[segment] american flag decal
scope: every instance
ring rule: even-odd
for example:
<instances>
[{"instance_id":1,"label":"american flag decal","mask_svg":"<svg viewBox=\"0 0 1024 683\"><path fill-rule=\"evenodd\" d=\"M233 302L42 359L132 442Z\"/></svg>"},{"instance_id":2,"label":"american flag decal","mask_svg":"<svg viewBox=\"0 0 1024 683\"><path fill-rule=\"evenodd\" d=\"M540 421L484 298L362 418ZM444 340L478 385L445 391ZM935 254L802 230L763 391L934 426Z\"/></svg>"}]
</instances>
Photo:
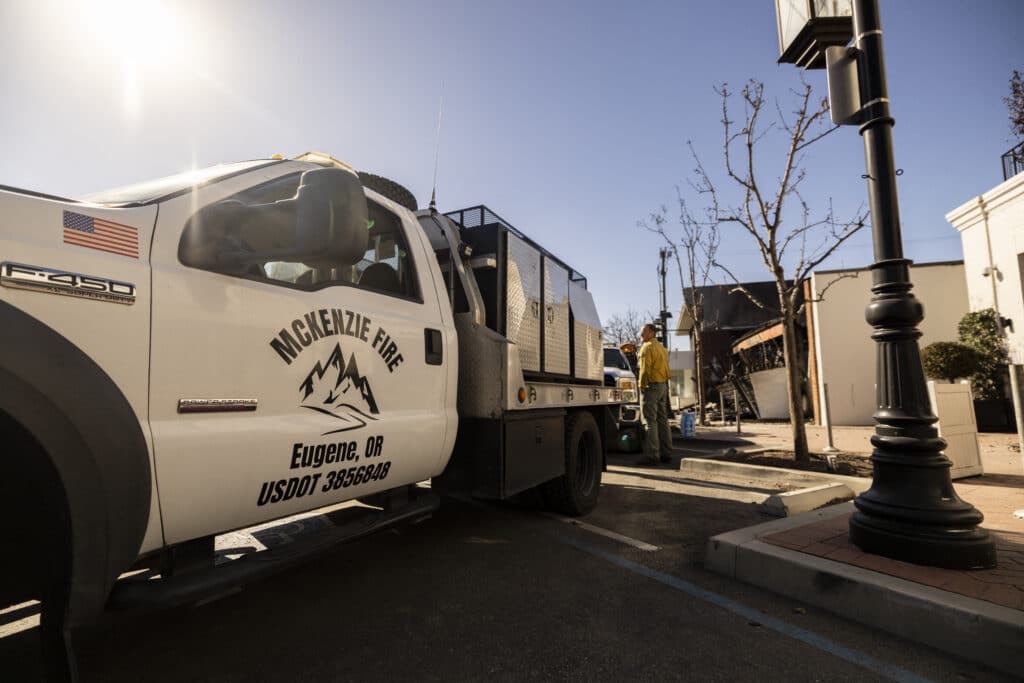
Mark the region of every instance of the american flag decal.
<instances>
[{"instance_id":1,"label":"american flag decal","mask_svg":"<svg viewBox=\"0 0 1024 683\"><path fill-rule=\"evenodd\" d=\"M63 211L63 243L85 247L134 258L139 258L138 228L131 226L68 211Z\"/></svg>"}]
</instances>

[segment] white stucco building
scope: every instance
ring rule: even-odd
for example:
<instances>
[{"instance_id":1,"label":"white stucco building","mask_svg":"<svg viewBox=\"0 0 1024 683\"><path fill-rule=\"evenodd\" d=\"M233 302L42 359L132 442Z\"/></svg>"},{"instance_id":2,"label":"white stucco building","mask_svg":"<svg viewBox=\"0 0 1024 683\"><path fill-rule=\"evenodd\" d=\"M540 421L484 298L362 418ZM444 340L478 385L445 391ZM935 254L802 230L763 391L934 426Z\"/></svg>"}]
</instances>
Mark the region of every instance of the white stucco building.
<instances>
[{"instance_id":1,"label":"white stucco building","mask_svg":"<svg viewBox=\"0 0 1024 683\"><path fill-rule=\"evenodd\" d=\"M1018 365L1024 362L1024 293L1022 287L1024 272L1024 173L1019 173L984 194L974 198L947 214L946 219L959 231L962 243L970 311L992 308L1013 322L1006 330L1011 362Z\"/></svg>"},{"instance_id":2,"label":"white stucco building","mask_svg":"<svg viewBox=\"0 0 1024 683\"><path fill-rule=\"evenodd\" d=\"M809 280L815 294L827 289L822 301L812 301L808 316L808 367L810 386L815 388L812 399L818 424L849 425L872 425L875 400L876 344L870 337L873 330L863 316L871 297L872 274L868 269L816 271ZM909 269L914 295L924 306L925 317L919 328L922 334L919 343L921 348L935 341L956 341L958 337L957 324L969 310L964 261L947 262L916 264ZM828 383L829 403L827 410L823 397Z\"/></svg>"}]
</instances>

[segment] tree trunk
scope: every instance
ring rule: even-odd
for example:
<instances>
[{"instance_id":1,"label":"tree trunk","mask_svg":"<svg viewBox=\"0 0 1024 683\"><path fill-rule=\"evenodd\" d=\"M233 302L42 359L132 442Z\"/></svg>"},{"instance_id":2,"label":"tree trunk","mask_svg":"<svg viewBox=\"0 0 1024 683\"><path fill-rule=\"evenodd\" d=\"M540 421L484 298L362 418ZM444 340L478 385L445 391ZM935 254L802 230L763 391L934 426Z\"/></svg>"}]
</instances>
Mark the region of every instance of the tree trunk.
<instances>
[{"instance_id":1,"label":"tree trunk","mask_svg":"<svg viewBox=\"0 0 1024 683\"><path fill-rule=\"evenodd\" d=\"M780 295L780 305L783 321L783 340L789 410L794 451L796 460L800 462L808 462L809 454L806 433L802 397L802 380L799 361L799 351L796 338L794 316L794 311L787 301Z\"/></svg>"},{"instance_id":2,"label":"tree trunk","mask_svg":"<svg viewBox=\"0 0 1024 683\"><path fill-rule=\"evenodd\" d=\"M696 386L696 399L698 406L698 422L703 426L707 425L705 406L703 375L702 371L703 363L703 346L700 336L699 328L692 338L693 342Z\"/></svg>"}]
</instances>

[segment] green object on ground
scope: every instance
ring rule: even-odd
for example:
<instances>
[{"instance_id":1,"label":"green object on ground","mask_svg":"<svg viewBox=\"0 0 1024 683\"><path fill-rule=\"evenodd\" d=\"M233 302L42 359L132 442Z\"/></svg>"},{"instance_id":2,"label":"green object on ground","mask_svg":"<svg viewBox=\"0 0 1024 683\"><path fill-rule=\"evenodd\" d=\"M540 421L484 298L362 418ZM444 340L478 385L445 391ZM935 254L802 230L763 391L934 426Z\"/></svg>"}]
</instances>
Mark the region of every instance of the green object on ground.
<instances>
[{"instance_id":1,"label":"green object on ground","mask_svg":"<svg viewBox=\"0 0 1024 683\"><path fill-rule=\"evenodd\" d=\"M618 440L619 451L630 453L638 451L641 445L639 435L635 429L627 429L620 434Z\"/></svg>"}]
</instances>

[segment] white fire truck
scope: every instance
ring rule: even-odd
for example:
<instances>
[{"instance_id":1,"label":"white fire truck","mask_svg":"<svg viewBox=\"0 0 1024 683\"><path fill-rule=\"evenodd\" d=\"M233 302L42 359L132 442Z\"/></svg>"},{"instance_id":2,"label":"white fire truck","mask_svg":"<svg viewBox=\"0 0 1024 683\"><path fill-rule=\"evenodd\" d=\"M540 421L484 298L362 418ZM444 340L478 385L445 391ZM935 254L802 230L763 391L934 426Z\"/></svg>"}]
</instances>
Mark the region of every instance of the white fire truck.
<instances>
[{"instance_id":1,"label":"white fire truck","mask_svg":"<svg viewBox=\"0 0 1024 683\"><path fill-rule=\"evenodd\" d=\"M325 546L430 513L445 492L499 500L536 488L551 508L570 515L586 514L597 503L607 434L612 434L622 391L604 386L600 320L584 277L484 206L444 214L400 204L403 193L380 177L363 176L327 155L312 153L291 160L269 159L223 165L72 200L0 186L0 516L4 561L0 570L0 603L43 599L43 621L65 634L115 608L188 603L244 583ZM301 549L286 547L223 562L214 543L218 535L358 498L359 522L325 526ZM140 581L124 574L146 568Z\"/></svg>"}]
</instances>

